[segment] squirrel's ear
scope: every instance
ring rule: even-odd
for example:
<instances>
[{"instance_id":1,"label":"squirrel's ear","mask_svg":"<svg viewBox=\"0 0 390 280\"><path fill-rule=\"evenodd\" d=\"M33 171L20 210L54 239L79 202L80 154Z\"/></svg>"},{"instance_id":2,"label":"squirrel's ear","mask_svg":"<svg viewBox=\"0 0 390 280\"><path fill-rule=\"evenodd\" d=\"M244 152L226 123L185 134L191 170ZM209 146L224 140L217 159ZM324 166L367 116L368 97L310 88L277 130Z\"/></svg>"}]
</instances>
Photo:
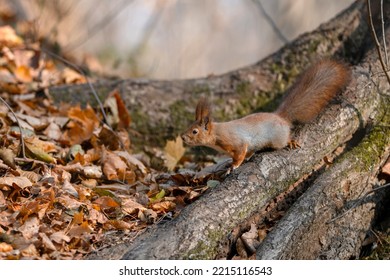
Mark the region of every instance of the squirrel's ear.
<instances>
[{"instance_id":1,"label":"squirrel's ear","mask_svg":"<svg viewBox=\"0 0 390 280\"><path fill-rule=\"evenodd\" d=\"M211 111L210 107L208 103L204 97L202 97L199 101L196 108L195 119L197 121L201 123L205 122L206 125L210 120Z\"/></svg>"}]
</instances>

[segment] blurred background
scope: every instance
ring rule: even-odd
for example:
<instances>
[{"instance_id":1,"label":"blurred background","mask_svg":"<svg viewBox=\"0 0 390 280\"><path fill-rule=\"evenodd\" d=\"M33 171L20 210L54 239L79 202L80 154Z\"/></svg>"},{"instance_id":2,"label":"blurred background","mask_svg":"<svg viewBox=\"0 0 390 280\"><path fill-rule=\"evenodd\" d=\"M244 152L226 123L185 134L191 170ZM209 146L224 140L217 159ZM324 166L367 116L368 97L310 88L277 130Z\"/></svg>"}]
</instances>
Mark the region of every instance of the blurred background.
<instances>
[{"instance_id":1,"label":"blurred background","mask_svg":"<svg viewBox=\"0 0 390 280\"><path fill-rule=\"evenodd\" d=\"M0 25L11 24L20 32L29 35L32 42L38 39L81 64L85 64L100 75L118 76L123 78L138 77L146 77L156 79L172 79L193 78L215 74L219 74L254 63L274 52L300 34L314 29L331 18L351 4L354 0L182 0L117 0L113 1L101 0L0 0Z\"/></svg>"}]
</instances>

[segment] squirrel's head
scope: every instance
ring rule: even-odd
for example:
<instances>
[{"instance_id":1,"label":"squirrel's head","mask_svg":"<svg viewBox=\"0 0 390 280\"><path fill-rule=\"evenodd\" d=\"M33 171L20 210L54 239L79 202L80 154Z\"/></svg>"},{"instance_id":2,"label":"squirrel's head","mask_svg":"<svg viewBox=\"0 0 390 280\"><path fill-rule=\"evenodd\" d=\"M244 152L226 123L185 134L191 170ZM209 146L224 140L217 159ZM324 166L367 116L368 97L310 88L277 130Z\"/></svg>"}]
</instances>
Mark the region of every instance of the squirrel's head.
<instances>
[{"instance_id":1,"label":"squirrel's head","mask_svg":"<svg viewBox=\"0 0 390 280\"><path fill-rule=\"evenodd\" d=\"M209 144L212 139L211 133L213 127L211 117L211 110L209 105L205 98L201 98L198 103L196 108L195 117L195 121L181 136L183 140L186 144L194 146L199 145L205 145Z\"/></svg>"}]
</instances>

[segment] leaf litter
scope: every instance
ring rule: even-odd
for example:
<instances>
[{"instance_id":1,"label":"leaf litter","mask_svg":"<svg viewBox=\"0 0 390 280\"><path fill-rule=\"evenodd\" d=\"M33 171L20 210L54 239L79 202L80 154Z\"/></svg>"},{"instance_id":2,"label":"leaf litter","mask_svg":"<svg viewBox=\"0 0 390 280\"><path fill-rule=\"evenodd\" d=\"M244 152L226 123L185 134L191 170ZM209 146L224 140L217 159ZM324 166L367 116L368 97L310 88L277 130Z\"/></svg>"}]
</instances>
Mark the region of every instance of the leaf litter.
<instances>
[{"instance_id":1,"label":"leaf litter","mask_svg":"<svg viewBox=\"0 0 390 280\"><path fill-rule=\"evenodd\" d=\"M114 90L103 103L107 114L107 125L103 121L102 112L88 105L84 108L67 104L55 106L47 93L47 87L86 82L86 77L46 56L38 43L27 45L11 26L1 26L0 31L0 96L9 107L0 102L0 259L81 259L87 254L102 247L132 239L152 224L171 219L179 214L184 207L198 198L210 187L216 186L221 179L220 167L227 163L222 163L198 171L202 166L197 166L187 157L180 137L168 142L164 150L157 147L143 147L148 153L134 153L128 132L131 122L131 113L127 110L118 90ZM156 170L151 167L150 151L154 151L152 156L164 162L164 170ZM121 238L113 239L113 233L120 233ZM25 148L26 158L21 151L21 147ZM24 140L24 147L21 142L22 136Z\"/></svg>"}]
</instances>

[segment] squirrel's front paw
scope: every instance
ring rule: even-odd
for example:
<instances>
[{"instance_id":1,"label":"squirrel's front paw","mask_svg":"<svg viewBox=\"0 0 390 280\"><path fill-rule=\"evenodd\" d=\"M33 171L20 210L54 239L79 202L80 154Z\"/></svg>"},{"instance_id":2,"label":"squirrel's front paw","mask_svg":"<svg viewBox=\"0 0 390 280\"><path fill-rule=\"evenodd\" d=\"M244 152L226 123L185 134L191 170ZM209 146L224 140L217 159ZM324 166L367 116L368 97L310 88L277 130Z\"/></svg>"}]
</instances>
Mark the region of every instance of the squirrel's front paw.
<instances>
[{"instance_id":1,"label":"squirrel's front paw","mask_svg":"<svg viewBox=\"0 0 390 280\"><path fill-rule=\"evenodd\" d=\"M295 140L290 140L287 145L288 145L288 148L291 149L296 149L301 147L297 141Z\"/></svg>"}]
</instances>

